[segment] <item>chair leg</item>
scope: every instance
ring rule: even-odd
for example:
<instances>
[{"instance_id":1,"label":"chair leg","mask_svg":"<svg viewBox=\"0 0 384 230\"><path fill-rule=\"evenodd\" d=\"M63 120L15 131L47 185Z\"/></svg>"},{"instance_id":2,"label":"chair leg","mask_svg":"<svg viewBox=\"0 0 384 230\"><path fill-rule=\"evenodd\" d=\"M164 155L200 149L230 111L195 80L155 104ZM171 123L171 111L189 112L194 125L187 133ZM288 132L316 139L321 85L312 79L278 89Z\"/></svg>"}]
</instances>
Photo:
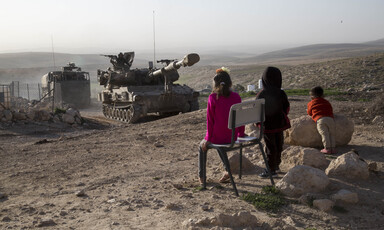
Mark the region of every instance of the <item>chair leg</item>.
<instances>
[{"instance_id":1,"label":"chair leg","mask_svg":"<svg viewBox=\"0 0 384 230\"><path fill-rule=\"evenodd\" d=\"M230 165L227 154L226 152L221 150L222 149L217 149L217 150L219 153L220 157L222 160L228 173L230 177L231 185L232 183L233 188L235 191L236 196L239 196L238 191L231 172Z\"/></svg>"},{"instance_id":2,"label":"chair leg","mask_svg":"<svg viewBox=\"0 0 384 230\"><path fill-rule=\"evenodd\" d=\"M240 144L240 151L239 158L240 156L239 161L239 179L241 179L242 175L242 144Z\"/></svg>"},{"instance_id":3,"label":"chair leg","mask_svg":"<svg viewBox=\"0 0 384 230\"><path fill-rule=\"evenodd\" d=\"M206 164L207 156L207 152L204 152L201 148L200 146L199 151L200 157L199 162L200 160L202 174L203 182L203 189L206 189Z\"/></svg>"},{"instance_id":4,"label":"chair leg","mask_svg":"<svg viewBox=\"0 0 384 230\"><path fill-rule=\"evenodd\" d=\"M268 161L265 154L263 147L261 143L259 143L259 147L262 153L263 158L266 166L266 168L268 172L271 182L273 186L275 185L270 169L268 163Z\"/></svg>"}]
</instances>

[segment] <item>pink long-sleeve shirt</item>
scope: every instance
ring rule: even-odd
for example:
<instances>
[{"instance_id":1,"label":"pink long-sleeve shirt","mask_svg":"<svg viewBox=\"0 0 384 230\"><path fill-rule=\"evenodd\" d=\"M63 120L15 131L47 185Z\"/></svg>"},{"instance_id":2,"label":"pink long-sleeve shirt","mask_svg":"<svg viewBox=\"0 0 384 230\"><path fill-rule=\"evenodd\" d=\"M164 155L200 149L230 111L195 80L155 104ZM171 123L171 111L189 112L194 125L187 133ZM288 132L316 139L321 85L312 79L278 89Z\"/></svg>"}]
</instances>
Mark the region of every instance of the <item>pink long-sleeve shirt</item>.
<instances>
[{"instance_id":1,"label":"pink long-sleeve shirt","mask_svg":"<svg viewBox=\"0 0 384 230\"><path fill-rule=\"evenodd\" d=\"M241 103L241 97L236 92L231 92L229 97L220 96L217 100L216 98L216 93L212 93L208 98L207 111L207 130L205 140L209 141L215 144L225 144L231 142L231 137L232 133L231 129L228 129L228 123L229 113L230 109L233 104ZM243 126L236 129L236 137L243 137L244 135L245 127Z\"/></svg>"}]
</instances>

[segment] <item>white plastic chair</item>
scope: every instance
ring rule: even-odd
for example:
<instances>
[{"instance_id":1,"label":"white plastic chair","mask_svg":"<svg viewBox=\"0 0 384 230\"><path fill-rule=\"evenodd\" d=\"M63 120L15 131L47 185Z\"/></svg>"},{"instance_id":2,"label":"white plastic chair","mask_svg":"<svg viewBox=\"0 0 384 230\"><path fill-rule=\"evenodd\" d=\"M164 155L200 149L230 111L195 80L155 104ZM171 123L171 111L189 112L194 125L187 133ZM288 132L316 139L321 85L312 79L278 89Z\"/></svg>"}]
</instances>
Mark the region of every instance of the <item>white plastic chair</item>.
<instances>
[{"instance_id":1,"label":"white plastic chair","mask_svg":"<svg viewBox=\"0 0 384 230\"><path fill-rule=\"evenodd\" d=\"M231 143L225 144L213 144L207 145L208 149L216 149L230 177L230 180L237 196L239 196L238 191L231 172L227 152L235 150L240 149L240 156L239 179L241 179L242 169L242 148L255 145L259 145L272 185L275 185L270 171L265 153L261 141L263 137L263 125L265 118L265 99L258 99L256 100L248 101L232 105L229 114L228 124L228 128L232 130ZM257 137L252 137L248 136L244 137L240 137L235 141L236 137L236 133L235 129L242 126L254 123L260 123L260 127L259 132ZM203 188L206 189L206 162L207 152L205 152L203 158L202 164L203 176Z\"/></svg>"}]
</instances>

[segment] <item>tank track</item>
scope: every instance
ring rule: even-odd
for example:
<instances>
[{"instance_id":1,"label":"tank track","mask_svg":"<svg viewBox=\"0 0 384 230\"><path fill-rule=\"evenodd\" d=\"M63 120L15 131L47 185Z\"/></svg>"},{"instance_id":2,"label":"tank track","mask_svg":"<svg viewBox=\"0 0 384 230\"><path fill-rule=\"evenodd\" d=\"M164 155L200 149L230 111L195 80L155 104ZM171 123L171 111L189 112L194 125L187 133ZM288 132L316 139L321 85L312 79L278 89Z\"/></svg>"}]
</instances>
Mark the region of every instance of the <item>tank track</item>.
<instances>
[{"instance_id":1,"label":"tank track","mask_svg":"<svg viewBox=\"0 0 384 230\"><path fill-rule=\"evenodd\" d=\"M115 107L111 105L107 105L103 104L103 109L102 107L103 115L108 118L128 123L135 123L141 116L141 109L139 105L129 105L128 107L124 108L115 108Z\"/></svg>"}]
</instances>

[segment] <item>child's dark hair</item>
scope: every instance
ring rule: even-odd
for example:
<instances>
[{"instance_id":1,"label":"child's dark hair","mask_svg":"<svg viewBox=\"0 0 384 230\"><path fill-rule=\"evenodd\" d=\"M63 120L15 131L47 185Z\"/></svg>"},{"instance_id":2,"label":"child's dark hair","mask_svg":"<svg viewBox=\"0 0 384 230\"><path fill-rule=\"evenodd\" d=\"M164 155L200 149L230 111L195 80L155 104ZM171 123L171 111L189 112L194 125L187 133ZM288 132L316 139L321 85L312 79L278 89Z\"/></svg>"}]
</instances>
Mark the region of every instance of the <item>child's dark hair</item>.
<instances>
[{"instance_id":1,"label":"child's dark hair","mask_svg":"<svg viewBox=\"0 0 384 230\"><path fill-rule=\"evenodd\" d=\"M222 69L219 69L215 71L217 73L214 78L214 86L212 92L217 94L217 99L222 95L226 97L229 97L231 92L230 87L232 86L232 82L230 77L228 73Z\"/></svg>"},{"instance_id":2,"label":"child's dark hair","mask_svg":"<svg viewBox=\"0 0 384 230\"><path fill-rule=\"evenodd\" d=\"M312 88L310 92L311 96L318 97L322 97L324 92L322 88L323 87L317 86L313 88Z\"/></svg>"}]
</instances>

